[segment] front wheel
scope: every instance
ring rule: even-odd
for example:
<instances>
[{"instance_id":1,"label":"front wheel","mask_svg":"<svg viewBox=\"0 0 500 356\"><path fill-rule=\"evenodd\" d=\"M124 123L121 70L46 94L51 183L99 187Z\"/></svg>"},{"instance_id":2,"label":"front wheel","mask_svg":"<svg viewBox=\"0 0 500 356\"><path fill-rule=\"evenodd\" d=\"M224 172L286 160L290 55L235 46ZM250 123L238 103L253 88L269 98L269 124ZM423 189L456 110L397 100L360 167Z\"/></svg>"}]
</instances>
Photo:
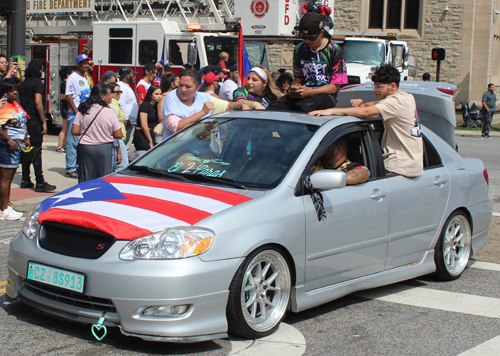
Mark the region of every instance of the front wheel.
<instances>
[{"instance_id":1,"label":"front wheel","mask_svg":"<svg viewBox=\"0 0 500 356\"><path fill-rule=\"evenodd\" d=\"M230 333L252 339L263 337L272 334L279 326L287 310L291 291L291 274L287 260L281 252L273 248L261 248L250 254L234 276L230 286L230 291L227 308L227 318Z\"/></svg>"},{"instance_id":2,"label":"front wheel","mask_svg":"<svg viewBox=\"0 0 500 356\"><path fill-rule=\"evenodd\" d=\"M471 250L471 230L469 222L466 216L462 212L458 211L452 214L447 220L435 249L436 276L443 280L454 280L460 277L468 264Z\"/></svg>"}]
</instances>

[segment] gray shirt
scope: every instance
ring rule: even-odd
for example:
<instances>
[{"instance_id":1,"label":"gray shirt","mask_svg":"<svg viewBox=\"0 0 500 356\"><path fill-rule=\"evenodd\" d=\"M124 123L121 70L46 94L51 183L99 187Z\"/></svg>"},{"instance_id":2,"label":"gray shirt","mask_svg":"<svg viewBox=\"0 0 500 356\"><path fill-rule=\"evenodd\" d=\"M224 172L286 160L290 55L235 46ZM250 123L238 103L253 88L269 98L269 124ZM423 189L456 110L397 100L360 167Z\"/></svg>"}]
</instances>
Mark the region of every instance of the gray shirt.
<instances>
[{"instance_id":1,"label":"gray shirt","mask_svg":"<svg viewBox=\"0 0 500 356\"><path fill-rule=\"evenodd\" d=\"M491 93L488 91L484 93L482 98L482 102L485 102L492 113L496 112L495 111L495 104L497 100L495 93Z\"/></svg>"}]
</instances>

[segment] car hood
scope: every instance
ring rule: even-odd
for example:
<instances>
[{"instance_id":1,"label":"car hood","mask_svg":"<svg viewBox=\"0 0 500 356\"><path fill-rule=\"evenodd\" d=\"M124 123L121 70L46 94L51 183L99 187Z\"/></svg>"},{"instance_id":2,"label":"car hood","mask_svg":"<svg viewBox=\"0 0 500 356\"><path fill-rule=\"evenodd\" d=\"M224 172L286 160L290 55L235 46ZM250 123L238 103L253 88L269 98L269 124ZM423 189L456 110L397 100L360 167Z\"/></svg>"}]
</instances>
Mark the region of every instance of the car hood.
<instances>
[{"instance_id":1,"label":"car hood","mask_svg":"<svg viewBox=\"0 0 500 356\"><path fill-rule=\"evenodd\" d=\"M130 240L176 226L190 226L212 215L237 205L244 203L264 194L262 191L257 191L216 188L207 186L153 179L124 176L108 176L79 184L71 188L52 196L41 203L38 217L39 223L52 222L67 224L104 232L111 235L120 240Z\"/></svg>"},{"instance_id":2,"label":"car hood","mask_svg":"<svg viewBox=\"0 0 500 356\"><path fill-rule=\"evenodd\" d=\"M456 125L455 106L453 100L453 95L456 89L455 85L446 83L442 83L415 81L401 81L399 89L405 92L412 94L415 98L417 109L421 123L430 129L444 140L452 147L456 147L454 130ZM350 100L360 98L367 102L377 100L375 95L371 86L372 82L359 85L347 86L340 90L338 97L338 107L351 107Z\"/></svg>"}]
</instances>

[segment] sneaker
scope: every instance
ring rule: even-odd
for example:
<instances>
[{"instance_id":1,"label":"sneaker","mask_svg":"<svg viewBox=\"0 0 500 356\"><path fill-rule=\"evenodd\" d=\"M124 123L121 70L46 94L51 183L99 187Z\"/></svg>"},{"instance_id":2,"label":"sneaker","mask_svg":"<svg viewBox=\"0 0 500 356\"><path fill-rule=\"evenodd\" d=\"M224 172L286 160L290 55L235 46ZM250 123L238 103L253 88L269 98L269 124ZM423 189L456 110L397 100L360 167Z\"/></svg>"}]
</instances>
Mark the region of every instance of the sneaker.
<instances>
[{"instance_id":1,"label":"sneaker","mask_svg":"<svg viewBox=\"0 0 500 356\"><path fill-rule=\"evenodd\" d=\"M38 192L45 192L52 191L56 189L56 186L50 184L45 181L43 183L39 184L36 185L35 191Z\"/></svg>"},{"instance_id":2,"label":"sneaker","mask_svg":"<svg viewBox=\"0 0 500 356\"><path fill-rule=\"evenodd\" d=\"M54 151L57 153L65 153L66 151L66 149L64 148L58 148Z\"/></svg>"},{"instance_id":3,"label":"sneaker","mask_svg":"<svg viewBox=\"0 0 500 356\"><path fill-rule=\"evenodd\" d=\"M15 211L12 207L9 206L8 208L3 211L0 211L0 218L4 220L19 220L23 215L23 213Z\"/></svg>"},{"instance_id":4,"label":"sneaker","mask_svg":"<svg viewBox=\"0 0 500 356\"><path fill-rule=\"evenodd\" d=\"M484 136L486 137L484 138L490 139L491 137L489 134Z\"/></svg>"},{"instance_id":5,"label":"sneaker","mask_svg":"<svg viewBox=\"0 0 500 356\"><path fill-rule=\"evenodd\" d=\"M33 188L35 184L30 181L21 181L20 188L22 189Z\"/></svg>"},{"instance_id":6,"label":"sneaker","mask_svg":"<svg viewBox=\"0 0 500 356\"><path fill-rule=\"evenodd\" d=\"M67 176L71 178L78 178L78 172L76 171L72 171L74 172L67 172L66 175Z\"/></svg>"}]
</instances>

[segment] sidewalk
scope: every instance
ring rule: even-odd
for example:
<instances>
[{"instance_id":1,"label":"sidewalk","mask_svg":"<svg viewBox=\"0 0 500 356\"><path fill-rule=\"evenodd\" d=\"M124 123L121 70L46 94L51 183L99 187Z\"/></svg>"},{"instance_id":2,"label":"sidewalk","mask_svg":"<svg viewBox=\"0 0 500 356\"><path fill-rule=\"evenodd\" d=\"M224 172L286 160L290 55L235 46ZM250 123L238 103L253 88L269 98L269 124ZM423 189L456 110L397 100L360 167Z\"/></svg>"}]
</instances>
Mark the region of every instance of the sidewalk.
<instances>
[{"instance_id":1,"label":"sidewalk","mask_svg":"<svg viewBox=\"0 0 500 356\"><path fill-rule=\"evenodd\" d=\"M455 130L455 134L456 136L469 137L481 137L481 131L465 130ZM500 137L500 132L496 131L490 131L490 136L493 137Z\"/></svg>"}]
</instances>

